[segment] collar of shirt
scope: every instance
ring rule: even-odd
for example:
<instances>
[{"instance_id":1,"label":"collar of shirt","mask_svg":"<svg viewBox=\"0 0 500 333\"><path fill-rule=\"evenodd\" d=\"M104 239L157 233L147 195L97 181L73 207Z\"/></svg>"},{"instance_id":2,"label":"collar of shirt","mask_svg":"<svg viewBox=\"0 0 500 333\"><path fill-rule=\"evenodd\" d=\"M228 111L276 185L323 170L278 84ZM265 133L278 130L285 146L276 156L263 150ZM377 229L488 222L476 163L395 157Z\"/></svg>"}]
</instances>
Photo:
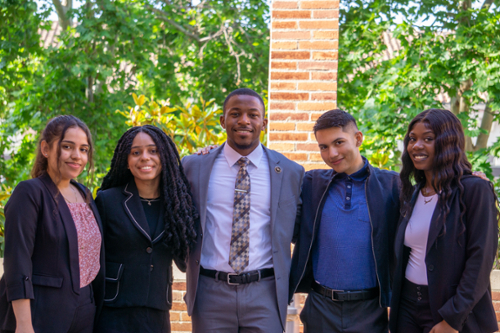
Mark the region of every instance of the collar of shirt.
<instances>
[{"instance_id":1,"label":"collar of shirt","mask_svg":"<svg viewBox=\"0 0 500 333\"><path fill-rule=\"evenodd\" d=\"M229 166L231 168L242 156L231 147L226 142L223 149L224 155ZM250 154L246 156L250 161L254 167L258 168L263 155L264 151L260 143Z\"/></svg>"},{"instance_id":2,"label":"collar of shirt","mask_svg":"<svg viewBox=\"0 0 500 333\"><path fill-rule=\"evenodd\" d=\"M368 174L368 161L363 155L362 158L364 162L364 164L362 168L356 172L348 176L352 179L356 181L363 181L367 178ZM333 177L336 179L343 179L348 177L345 173L335 173L334 171Z\"/></svg>"}]
</instances>

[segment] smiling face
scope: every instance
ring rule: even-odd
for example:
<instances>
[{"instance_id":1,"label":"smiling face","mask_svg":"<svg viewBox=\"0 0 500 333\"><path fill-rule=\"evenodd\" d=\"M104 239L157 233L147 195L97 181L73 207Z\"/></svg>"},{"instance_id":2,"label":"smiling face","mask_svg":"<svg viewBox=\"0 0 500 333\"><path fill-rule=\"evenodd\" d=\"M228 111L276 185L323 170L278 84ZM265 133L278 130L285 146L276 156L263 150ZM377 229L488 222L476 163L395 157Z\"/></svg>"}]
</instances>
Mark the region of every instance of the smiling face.
<instances>
[{"instance_id":1,"label":"smiling face","mask_svg":"<svg viewBox=\"0 0 500 333\"><path fill-rule=\"evenodd\" d=\"M260 133L267 125L267 119L264 118L264 108L260 101L257 97L246 95L233 95L226 103L226 107L223 114L220 118L221 126L227 131L227 144L241 155L245 156L251 153L260 143Z\"/></svg>"},{"instance_id":2,"label":"smiling face","mask_svg":"<svg viewBox=\"0 0 500 333\"><path fill-rule=\"evenodd\" d=\"M435 142L436 136L434 132L426 126L426 124L422 122L418 122L413 126L408 135L409 139L407 147L407 151L416 169L431 173L435 156Z\"/></svg>"},{"instance_id":3,"label":"smiling face","mask_svg":"<svg viewBox=\"0 0 500 333\"><path fill-rule=\"evenodd\" d=\"M359 151L359 147L363 140L363 135L355 126L349 124L344 129L340 127L333 127L319 130L315 133L322 158L326 164L332 168L338 173L345 173L349 175L361 169L364 164L363 160Z\"/></svg>"},{"instance_id":4,"label":"smiling face","mask_svg":"<svg viewBox=\"0 0 500 333\"><path fill-rule=\"evenodd\" d=\"M128 166L136 182L140 182L159 181L162 168L160 159L155 142L153 140L147 133L139 132L135 137L132 143L130 154L128 156Z\"/></svg>"},{"instance_id":5,"label":"smiling face","mask_svg":"<svg viewBox=\"0 0 500 333\"><path fill-rule=\"evenodd\" d=\"M87 164L90 147L86 133L80 127L71 127L66 130L64 137L60 145L60 155L58 158L58 145L59 139L57 139L50 145L45 141L41 141L41 150L43 155L47 158L48 162L47 171L50 176L56 183L60 181L65 182L77 177L81 174Z\"/></svg>"}]
</instances>

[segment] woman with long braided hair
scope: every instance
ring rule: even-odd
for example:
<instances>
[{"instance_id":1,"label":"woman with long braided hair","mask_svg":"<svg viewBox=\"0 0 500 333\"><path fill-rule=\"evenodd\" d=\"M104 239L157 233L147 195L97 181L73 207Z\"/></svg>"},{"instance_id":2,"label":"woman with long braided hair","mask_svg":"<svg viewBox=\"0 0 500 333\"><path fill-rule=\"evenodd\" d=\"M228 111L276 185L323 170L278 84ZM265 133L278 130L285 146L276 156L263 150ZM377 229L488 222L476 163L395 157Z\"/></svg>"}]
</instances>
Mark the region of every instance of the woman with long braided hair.
<instances>
[{"instance_id":1,"label":"woman with long braided hair","mask_svg":"<svg viewBox=\"0 0 500 333\"><path fill-rule=\"evenodd\" d=\"M110 169L103 182L96 199L97 206L102 218L106 259L106 280L104 306L98 321L97 332L113 333L140 332L162 333L170 331L169 311L172 299L172 259L181 270L185 270L185 259L196 238L195 223L197 213L189 191L189 184L184 174L177 149L174 143L162 130L150 125L130 128L120 139L115 150Z\"/></svg>"},{"instance_id":2,"label":"woman with long braided hair","mask_svg":"<svg viewBox=\"0 0 500 333\"><path fill-rule=\"evenodd\" d=\"M393 284L390 317L390 332L395 333L417 333L496 332L497 321L491 298L490 273L496 256L498 235L498 211L496 205L497 199L491 183L473 175L465 151L465 139L462 126L458 118L449 110L429 109L416 116L410 123L404 141L404 149L400 176L402 184L401 204L402 216L396 233L395 248L397 262Z\"/></svg>"}]
</instances>

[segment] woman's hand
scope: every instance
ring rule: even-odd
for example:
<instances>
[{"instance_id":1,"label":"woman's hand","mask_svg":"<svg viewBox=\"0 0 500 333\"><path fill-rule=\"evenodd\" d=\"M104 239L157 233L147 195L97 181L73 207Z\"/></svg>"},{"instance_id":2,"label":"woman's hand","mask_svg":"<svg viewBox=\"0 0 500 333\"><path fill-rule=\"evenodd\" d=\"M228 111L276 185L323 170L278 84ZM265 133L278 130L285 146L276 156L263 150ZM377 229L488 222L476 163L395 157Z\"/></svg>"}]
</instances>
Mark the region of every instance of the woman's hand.
<instances>
[{"instance_id":1,"label":"woman's hand","mask_svg":"<svg viewBox=\"0 0 500 333\"><path fill-rule=\"evenodd\" d=\"M16 328L15 333L34 333L33 325L32 324L31 316L30 299L20 299L12 301L12 305L16 319Z\"/></svg>"},{"instance_id":2,"label":"woman's hand","mask_svg":"<svg viewBox=\"0 0 500 333\"><path fill-rule=\"evenodd\" d=\"M482 178L484 180L489 181L489 180L484 172L479 171L475 171L471 173L473 174L472 175Z\"/></svg>"},{"instance_id":3,"label":"woman's hand","mask_svg":"<svg viewBox=\"0 0 500 333\"><path fill-rule=\"evenodd\" d=\"M458 331L452 328L445 320L442 321L433 327L429 333L458 333Z\"/></svg>"}]
</instances>

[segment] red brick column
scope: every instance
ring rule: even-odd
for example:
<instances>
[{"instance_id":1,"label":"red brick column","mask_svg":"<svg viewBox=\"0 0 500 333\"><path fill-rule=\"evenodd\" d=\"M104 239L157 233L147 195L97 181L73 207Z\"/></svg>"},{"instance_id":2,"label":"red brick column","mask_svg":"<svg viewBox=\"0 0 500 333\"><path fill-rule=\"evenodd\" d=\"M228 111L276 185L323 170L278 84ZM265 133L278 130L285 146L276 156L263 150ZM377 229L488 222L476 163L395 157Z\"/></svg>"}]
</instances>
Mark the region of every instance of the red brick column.
<instances>
[{"instance_id":1,"label":"red brick column","mask_svg":"<svg viewBox=\"0 0 500 333\"><path fill-rule=\"evenodd\" d=\"M492 290L492 294L493 304L496 314L497 321L500 328L500 290Z\"/></svg>"},{"instance_id":2,"label":"red brick column","mask_svg":"<svg viewBox=\"0 0 500 333\"><path fill-rule=\"evenodd\" d=\"M183 299L186 289L186 285L185 278L184 275L182 279L177 278L173 284L172 307L170 313L171 329L172 333L188 333L192 332L191 319L187 313L187 307Z\"/></svg>"},{"instance_id":3,"label":"red brick column","mask_svg":"<svg viewBox=\"0 0 500 333\"><path fill-rule=\"evenodd\" d=\"M325 111L336 107L337 89L338 30L339 0L319 1L280 1L274 0L272 4L271 17L272 26L271 31L269 105L269 147L284 153L287 157L300 163L308 170L325 166L320 157L314 136L311 132L315 120Z\"/></svg>"}]
</instances>

